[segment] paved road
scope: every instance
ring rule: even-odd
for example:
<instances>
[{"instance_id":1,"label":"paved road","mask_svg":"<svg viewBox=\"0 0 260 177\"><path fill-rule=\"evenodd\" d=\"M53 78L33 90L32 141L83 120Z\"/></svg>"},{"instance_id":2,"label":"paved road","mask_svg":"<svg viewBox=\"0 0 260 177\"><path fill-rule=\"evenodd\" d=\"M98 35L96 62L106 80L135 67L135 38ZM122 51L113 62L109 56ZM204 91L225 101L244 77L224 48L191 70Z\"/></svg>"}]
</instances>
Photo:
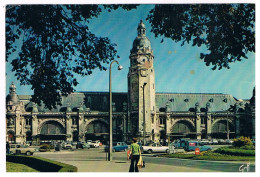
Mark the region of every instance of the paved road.
<instances>
[{"instance_id":1,"label":"paved road","mask_svg":"<svg viewBox=\"0 0 260 177\"><path fill-rule=\"evenodd\" d=\"M38 152L33 155L38 156L50 159L77 166L79 171L84 172L127 172L129 168L130 162L126 158L126 152L119 152L113 153L113 162L106 161L107 154L100 149L91 149L87 150L64 151L58 152ZM239 167L246 164L243 162L223 162L203 161L199 161L180 159L171 158L153 157L149 155L143 155L143 159L146 163L146 168L142 169L142 172L239 172ZM250 163L250 172L255 171L255 165Z\"/></svg>"}]
</instances>

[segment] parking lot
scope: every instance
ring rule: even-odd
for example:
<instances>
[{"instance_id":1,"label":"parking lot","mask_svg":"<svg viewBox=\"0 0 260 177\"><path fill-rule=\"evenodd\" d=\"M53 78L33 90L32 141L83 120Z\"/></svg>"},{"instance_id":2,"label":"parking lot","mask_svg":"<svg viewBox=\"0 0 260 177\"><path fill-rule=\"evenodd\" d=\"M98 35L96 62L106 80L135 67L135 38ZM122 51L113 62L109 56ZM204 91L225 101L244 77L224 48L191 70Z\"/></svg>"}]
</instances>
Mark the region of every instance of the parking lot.
<instances>
[{"instance_id":1,"label":"parking lot","mask_svg":"<svg viewBox=\"0 0 260 177\"><path fill-rule=\"evenodd\" d=\"M112 153L113 157L113 161L107 161L108 154L105 152L102 146L100 148L80 149L76 149L74 146L72 149L68 150L55 151L53 150L49 152L35 152L34 156L38 156L57 161L64 163L73 165L77 167L79 172L128 172L130 164L130 160L127 160L127 152L116 152ZM143 154L143 159L146 163L146 167L143 169L141 169L141 172L216 172L238 172L239 167L244 164L241 162L230 162L202 161L196 161L195 164L193 160L158 157L159 153L155 154ZM217 148L224 145L212 145L213 149ZM251 164L250 168L254 171L254 164Z\"/></svg>"}]
</instances>

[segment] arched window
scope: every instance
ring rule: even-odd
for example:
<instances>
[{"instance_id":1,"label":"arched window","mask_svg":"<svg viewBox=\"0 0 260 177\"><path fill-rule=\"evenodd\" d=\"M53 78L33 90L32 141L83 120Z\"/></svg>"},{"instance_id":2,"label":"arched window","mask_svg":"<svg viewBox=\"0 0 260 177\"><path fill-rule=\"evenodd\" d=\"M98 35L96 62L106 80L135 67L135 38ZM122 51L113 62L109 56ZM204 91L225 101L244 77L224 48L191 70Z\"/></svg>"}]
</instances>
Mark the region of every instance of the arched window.
<instances>
[{"instance_id":1,"label":"arched window","mask_svg":"<svg viewBox=\"0 0 260 177\"><path fill-rule=\"evenodd\" d=\"M43 125L41 129L40 134L50 135L61 134L65 134L65 130L61 124L55 121L49 121L47 122Z\"/></svg>"},{"instance_id":2,"label":"arched window","mask_svg":"<svg viewBox=\"0 0 260 177\"><path fill-rule=\"evenodd\" d=\"M192 132L193 129L191 124L189 122L185 121L181 121L177 122L177 123L173 125L172 132L173 133L187 133Z\"/></svg>"},{"instance_id":3,"label":"arched window","mask_svg":"<svg viewBox=\"0 0 260 177\"><path fill-rule=\"evenodd\" d=\"M107 125L104 123L100 121L93 121L95 122L91 122L87 127L87 133L108 133L108 125Z\"/></svg>"}]
</instances>

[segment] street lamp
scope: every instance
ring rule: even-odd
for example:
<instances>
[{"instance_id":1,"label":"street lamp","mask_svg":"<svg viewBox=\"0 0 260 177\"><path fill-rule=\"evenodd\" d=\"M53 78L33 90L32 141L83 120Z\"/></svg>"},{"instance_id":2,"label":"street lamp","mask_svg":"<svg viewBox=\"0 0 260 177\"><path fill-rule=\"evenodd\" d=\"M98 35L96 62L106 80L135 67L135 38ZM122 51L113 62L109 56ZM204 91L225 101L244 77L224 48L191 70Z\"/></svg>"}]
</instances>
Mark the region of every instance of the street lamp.
<instances>
[{"instance_id":1,"label":"street lamp","mask_svg":"<svg viewBox=\"0 0 260 177\"><path fill-rule=\"evenodd\" d=\"M146 132L146 128L145 117L145 85L148 83L144 83L143 86L143 140L144 146L146 144L145 140L146 134L145 136Z\"/></svg>"},{"instance_id":2,"label":"street lamp","mask_svg":"<svg viewBox=\"0 0 260 177\"><path fill-rule=\"evenodd\" d=\"M122 70L123 68L123 66L119 65L119 62L115 60L111 62L109 72L109 95L110 99L109 108L110 106L109 111L109 140L110 138L109 143L109 147L108 160L111 161L112 161L112 140L113 142L112 133L112 86L111 71L112 65L115 61L118 65L118 70Z\"/></svg>"}]
</instances>

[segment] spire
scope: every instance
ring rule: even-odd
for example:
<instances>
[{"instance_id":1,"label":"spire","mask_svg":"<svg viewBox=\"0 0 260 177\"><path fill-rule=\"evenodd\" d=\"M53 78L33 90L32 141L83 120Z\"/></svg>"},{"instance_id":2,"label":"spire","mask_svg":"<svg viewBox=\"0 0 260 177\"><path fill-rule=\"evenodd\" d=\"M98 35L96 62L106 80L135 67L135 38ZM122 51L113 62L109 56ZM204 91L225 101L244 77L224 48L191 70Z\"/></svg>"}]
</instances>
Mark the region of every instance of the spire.
<instances>
[{"instance_id":1,"label":"spire","mask_svg":"<svg viewBox=\"0 0 260 177\"><path fill-rule=\"evenodd\" d=\"M142 20L141 19L137 29L138 33L138 36L146 36L146 28Z\"/></svg>"},{"instance_id":2,"label":"spire","mask_svg":"<svg viewBox=\"0 0 260 177\"><path fill-rule=\"evenodd\" d=\"M19 99L16 93L16 87L13 82L12 82L9 88L9 94L7 95L6 102L11 101L16 104L20 103L19 102Z\"/></svg>"},{"instance_id":3,"label":"spire","mask_svg":"<svg viewBox=\"0 0 260 177\"><path fill-rule=\"evenodd\" d=\"M12 82L9 88L9 94L16 94L16 87L13 82Z\"/></svg>"}]
</instances>

